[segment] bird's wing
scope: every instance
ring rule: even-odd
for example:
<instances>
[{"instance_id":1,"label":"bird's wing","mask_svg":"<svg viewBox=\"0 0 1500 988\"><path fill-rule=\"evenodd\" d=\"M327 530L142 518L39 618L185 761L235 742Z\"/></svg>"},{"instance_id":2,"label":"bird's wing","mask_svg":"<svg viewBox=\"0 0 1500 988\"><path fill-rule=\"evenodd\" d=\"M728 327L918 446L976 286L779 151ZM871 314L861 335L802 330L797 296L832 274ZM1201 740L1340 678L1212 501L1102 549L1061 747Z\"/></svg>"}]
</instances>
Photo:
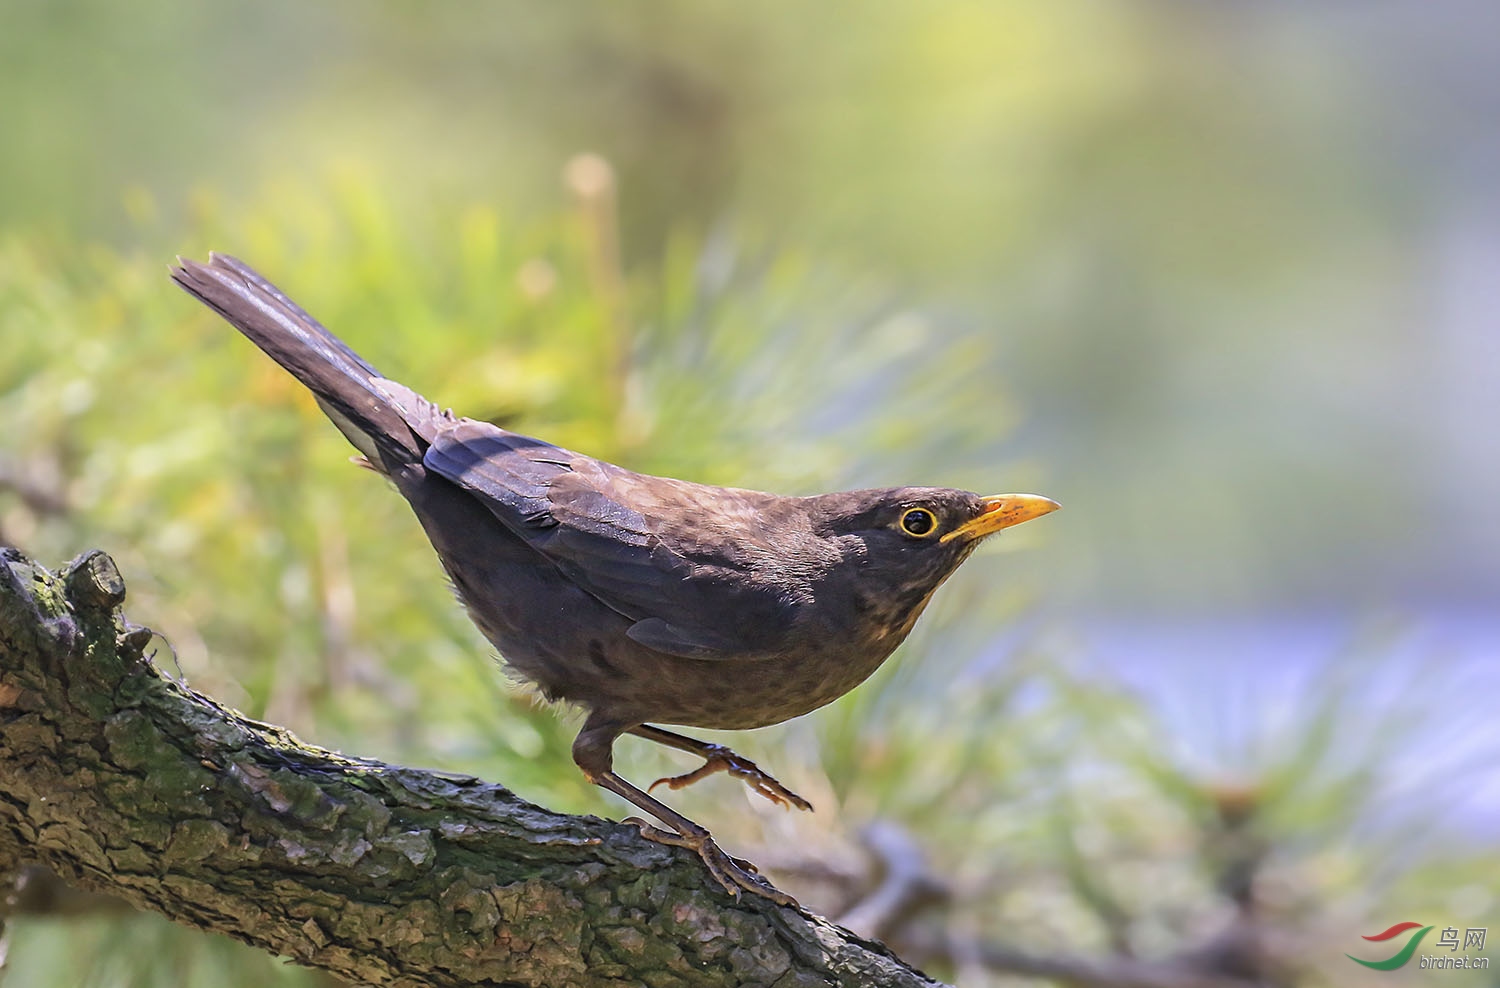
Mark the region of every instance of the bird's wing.
<instances>
[{"instance_id":1,"label":"bird's wing","mask_svg":"<svg viewBox=\"0 0 1500 988\"><path fill-rule=\"evenodd\" d=\"M498 520L556 565L567 577L605 605L636 623L626 633L639 643L662 652L699 659L756 658L774 655L776 636L787 628L789 603L775 588L756 583L730 553L711 552L696 559L665 532L694 523L695 503L680 500L706 488L637 475L586 456L480 422L463 419L436 435L423 460L428 469L477 495Z\"/></svg>"}]
</instances>

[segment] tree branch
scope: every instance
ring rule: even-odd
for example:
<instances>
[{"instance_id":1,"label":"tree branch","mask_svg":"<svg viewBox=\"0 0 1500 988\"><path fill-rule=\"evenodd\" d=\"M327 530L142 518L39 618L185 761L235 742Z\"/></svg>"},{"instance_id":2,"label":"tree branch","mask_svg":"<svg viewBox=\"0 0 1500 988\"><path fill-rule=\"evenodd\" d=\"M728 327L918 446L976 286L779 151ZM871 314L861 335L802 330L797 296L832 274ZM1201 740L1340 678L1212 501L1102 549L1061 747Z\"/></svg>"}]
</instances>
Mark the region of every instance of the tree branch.
<instances>
[{"instance_id":1,"label":"tree branch","mask_svg":"<svg viewBox=\"0 0 1500 988\"><path fill-rule=\"evenodd\" d=\"M13 549L0 549L0 859L41 863L70 883L321 968L353 983L388 985L934 985L882 948L803 912L748 896L736 903L719 890L692 854L644 841L631 826L554 814L480 780L382 764L304 745L282 728L252 721L161 675L143 654L152 632L129 625L120 614L126 587L109 556L90 552L55 576Z\"/></svg>"}]
</instances>

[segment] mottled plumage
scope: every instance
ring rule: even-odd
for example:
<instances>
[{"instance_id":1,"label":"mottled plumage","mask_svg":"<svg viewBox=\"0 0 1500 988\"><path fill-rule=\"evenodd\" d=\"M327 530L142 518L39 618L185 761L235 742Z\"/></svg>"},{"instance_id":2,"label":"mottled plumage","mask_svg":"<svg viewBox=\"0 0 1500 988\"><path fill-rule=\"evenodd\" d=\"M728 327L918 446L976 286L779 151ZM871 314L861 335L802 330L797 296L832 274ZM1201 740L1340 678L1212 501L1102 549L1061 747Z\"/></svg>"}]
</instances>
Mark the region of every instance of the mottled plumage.
<instances>
[{"instance_id":1,"label":"mottled plumage","mask_svg":"<svg viewBox=\"0 0 1500 988\"><path fill-rule=\"evenodd\" d=\"M663 820L670 833L638 821L647 837L693 848L728 891L743 889L790 901L716 846L706 831L613 773L610 746L621 733L633 733L705 757L702 769L664 782L676 789L715 770L727 770L779 804L811 806L734 752L651 726L655 723L738 730L777 723L832 702L870 675L904 639L934 592L986 535L1057 507L1034 495L981 496L958 490L915 487L846 492L795 498L644 475L482 422L457 417L375 370L259 275L236 259L214 254L208 266L185 260L171 273L180 285L214 309L305 385L348 439L409 501L472 618L509 664L552 699L575 703L589 711L573 752L586 776Z\"/></svg>"}]
</instances>

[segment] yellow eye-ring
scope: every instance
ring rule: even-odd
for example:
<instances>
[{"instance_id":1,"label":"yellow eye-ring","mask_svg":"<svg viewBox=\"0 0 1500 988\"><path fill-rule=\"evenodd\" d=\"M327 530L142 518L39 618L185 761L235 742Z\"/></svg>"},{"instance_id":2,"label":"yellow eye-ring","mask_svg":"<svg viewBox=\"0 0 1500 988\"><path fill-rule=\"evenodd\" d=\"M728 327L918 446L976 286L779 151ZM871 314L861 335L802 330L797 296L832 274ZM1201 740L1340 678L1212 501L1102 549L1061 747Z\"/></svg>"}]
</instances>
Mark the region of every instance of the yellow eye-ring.
<instances>
[{"instance_id":1,"label":"yellow eye-ring","mask_svg":"<svg viewBox=\"0 0 1500 988\"><path fill-rule=\"evenodd\" d=\"M905 534L919 538L925 537L935 532L937 527L937 519L932 512L924 508L914 508L906 511L900 519L900 528Z\"/></svg>"}]
</instances>

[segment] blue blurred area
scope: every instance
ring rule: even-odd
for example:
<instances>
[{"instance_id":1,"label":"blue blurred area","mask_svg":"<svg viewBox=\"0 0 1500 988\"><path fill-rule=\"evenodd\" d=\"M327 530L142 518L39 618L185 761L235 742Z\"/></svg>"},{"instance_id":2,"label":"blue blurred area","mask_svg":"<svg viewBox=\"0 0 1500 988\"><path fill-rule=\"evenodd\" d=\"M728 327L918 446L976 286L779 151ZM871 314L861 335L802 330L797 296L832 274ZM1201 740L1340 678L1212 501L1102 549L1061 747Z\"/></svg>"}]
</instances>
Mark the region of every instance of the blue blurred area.
<instances>
[{"instance_id":1,"label":"blue blurred area","mask_svg":"<svg viewBox=\"0 0 1500 988\"><path fill-rule=\"evenodd\" d=\"M1160 623L1122 620L1088 627L1082 653L1093 676L1120 684L1147 700L1162 717L1164 744L1173 760L1194 777L1230 782L1259 779L1277 762L1297 758L1309 732L1325 727L1334 732L1322 763L1302 766L1311 776L1369 771L1369 814L1358 821L1364 836L1409 837L1408 848L1452 849L1455 844L1489 848L1500 829L1500 747L1494 725L1493 698L1500 694L1500 621L1487 614L1447 614L1418 619L1353 620L1334 615Z\"/></svg>"}]
</instances>

